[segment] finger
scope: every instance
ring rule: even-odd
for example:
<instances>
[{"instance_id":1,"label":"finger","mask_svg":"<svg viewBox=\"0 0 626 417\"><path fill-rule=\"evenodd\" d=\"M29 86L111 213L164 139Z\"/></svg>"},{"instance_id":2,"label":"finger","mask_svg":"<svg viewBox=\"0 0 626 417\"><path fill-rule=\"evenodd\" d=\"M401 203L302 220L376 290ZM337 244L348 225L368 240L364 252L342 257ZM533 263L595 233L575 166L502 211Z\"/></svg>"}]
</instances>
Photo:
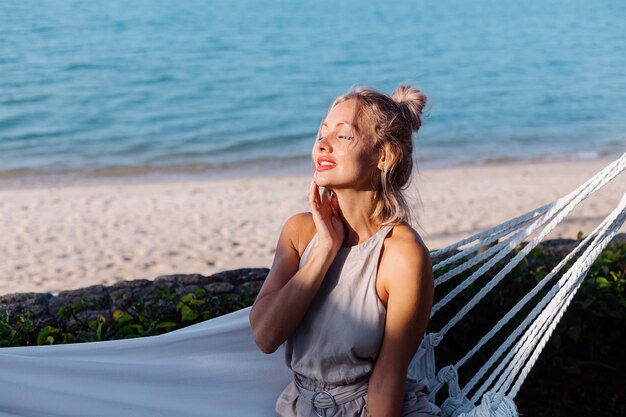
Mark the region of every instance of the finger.
<instances>
[{"instance_id":1,"label":"finger","mask_svg":"<svg viewBox=\"0 0 626 417\"><path fill-rule=\"evenodd\" d=\"M312 207L314 204L314 196L313 191L314 187L314 183L312 180L310 187L308 197L308 202L310 207Z\"/></svg>"},{"instance_id":2,"label":"finger","mask_svg":"<svg viewBox=\"0 0 626 417\"><path fill-rule=\"evenodd\" d=\"M343 224L339 217L333 216L332 219L332 224L334 229L338 235L340 239L343 237Z\"/></svg>"},{"instance_id":3,"label":"finger","mask_svg":"<svg viewBox=\"0 0 626 417\"><path fill-rule=\"evenodd\" d=\"M310 189L309 198L309 206L310 206L312 210L317 210L318 207L319 209L318 199L319 201L319 194L317 184L313 181L312 181Z\"/></svg>"},{"instance_id":4,"label":"finger","mask_svg":"<svg viewBox=\"0 0 626 417\"><path fill-rule=\"evenodd\" d=\"M321 198L320 199L322 207L323 205L324 207L327 203L329 199L329 192L327 188L324 188L321 194Z\"/></svg>"},{"instance_id":5,"label":"finger","mask_svg":"<svg viewBox=\"0 0 626 417\"><path fill-rule=\"evenodd\" d=\"M333 208L334 209L338 210L339 209L339 205L337 197L335 193L333 191L332 195L331 204Z\"/></svg>"}]
</instances>

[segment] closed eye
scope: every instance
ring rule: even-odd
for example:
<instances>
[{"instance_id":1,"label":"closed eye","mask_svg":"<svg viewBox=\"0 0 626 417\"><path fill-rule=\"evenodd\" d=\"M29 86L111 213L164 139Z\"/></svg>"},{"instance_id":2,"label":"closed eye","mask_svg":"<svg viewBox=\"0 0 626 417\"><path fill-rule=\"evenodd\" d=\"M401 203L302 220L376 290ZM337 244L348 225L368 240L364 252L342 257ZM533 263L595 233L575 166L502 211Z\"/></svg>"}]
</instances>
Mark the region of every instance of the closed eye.
<instances>
[{"instance_id":1,"label":"closed eye","mask_svg":"<svg viewBox=\"0 0 626 417\"><path fill-rule=\"evenodd\" d=\"M349 136L336 136L340 139L346 140L350 140L354 138L355 137ZM323 139L324 137L325 136L321 136L317 138L316 141L319 141Z\"/></svg>"}]
</instances>

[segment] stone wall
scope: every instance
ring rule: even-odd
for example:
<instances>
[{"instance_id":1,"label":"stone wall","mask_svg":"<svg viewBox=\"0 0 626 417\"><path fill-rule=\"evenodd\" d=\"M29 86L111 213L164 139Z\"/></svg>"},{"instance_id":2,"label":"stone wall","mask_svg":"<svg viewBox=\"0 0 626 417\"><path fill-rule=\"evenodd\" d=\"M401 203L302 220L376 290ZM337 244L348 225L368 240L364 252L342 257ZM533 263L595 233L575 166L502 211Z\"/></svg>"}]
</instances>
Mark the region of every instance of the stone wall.
<instances>
[{"instance_id":1,"label":"stone wall","mask_svg":"<svg viewBox=\"0 0 626 417\"><path fill-rule=\"evenodd\" d=\"M109 322L115 310L127 311L139 302L143 298L156 298L157 292L164 289L172 292L181 297L202 287L210 294L232 294L235 298L247 295L257 295L269 271L266 267L253 269L240 269L222 272L209 276L197 274L164 275L152 280L142 279L118 282L110 286L96 285L74 290L63 291L55 296L50 293L16 293L0 296L0 311L6 311L11 322L11 316L27 311L33 312L32 320L37 328L58 323L57 315L61 307L80 302L81 298L95 299L94 308L88 308L78 313L76 319L84 322L94 319L101 313ZM176 311L177 300L159 300L159 307L164 317L180 315Z\"/></svg>"}]
</instances>

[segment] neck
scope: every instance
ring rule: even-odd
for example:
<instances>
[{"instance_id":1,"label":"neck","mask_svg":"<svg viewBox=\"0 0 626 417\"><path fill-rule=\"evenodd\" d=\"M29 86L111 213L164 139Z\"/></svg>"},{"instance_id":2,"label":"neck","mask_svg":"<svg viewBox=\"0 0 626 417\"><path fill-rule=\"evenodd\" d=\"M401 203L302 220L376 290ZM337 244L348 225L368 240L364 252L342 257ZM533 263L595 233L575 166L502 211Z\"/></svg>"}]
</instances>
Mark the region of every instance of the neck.
<instances>
[{"instance_id":1,"label":"neck","mask_svg":"<svg viewBox=\"0 0 626 417\"><path fill-rule=\"evenodd\" d=\"M374 191L370 191L343 189L334 189L340 209L340 216L345 228L345 236L343 246L354 246L365 241L380 229L380 223L369 218L374 209Z\"/></svg>"}]
</instances>

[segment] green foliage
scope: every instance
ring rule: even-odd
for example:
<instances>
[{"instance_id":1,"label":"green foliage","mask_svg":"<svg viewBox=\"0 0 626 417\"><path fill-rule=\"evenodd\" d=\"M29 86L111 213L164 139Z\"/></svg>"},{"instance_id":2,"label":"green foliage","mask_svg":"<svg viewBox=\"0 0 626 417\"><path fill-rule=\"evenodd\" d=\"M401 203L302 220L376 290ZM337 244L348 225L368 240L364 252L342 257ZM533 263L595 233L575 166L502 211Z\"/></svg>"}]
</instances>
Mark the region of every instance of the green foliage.
<instances>
[{"instance_id":1,"label":"green foliage","mask_svg":"<svg viewBox=\"0 0 626 417\"><path fill-rule=\"evenodd\" d=\"M552 367L574 374L581 373L581 365L593 364L614 369L624 369L626 360L623 347L626 343L625 325L626 319L626 243L608 245L595 261L570 305L561 319L541 357ZM436 356L439 367L455 362L478 342L512 307L553 269L562 259L556 259L540 246L533 250L466 316L446 335L443 344L438 347ZM499 271L509 262L509 256L497 264L435 315L429 325L430 329L439 330ZM507 336L522 321L558 278L574 264L575 259L568 262L557 276L500 332ZM491 355L496 346L505 339L501 337L489 343L460 371L464 380L475 372ZM483 264L478 264L437 288L436 301L446 295L458 284L480 268ZM437 277L454 268L459 264L447 266L436 272ZM523 249L518 245L513 255ZM579 233L578 242L583 238Z\"/></svg>"},{"instance_id":2,"label":"green foliage","mask_svg":"<svg viewBox=\"0 0 626 417\"><path fill-rule=\"evenodd\" d=\"M214 295L201 288L181 296L170 290L158 288L154 296L144 297L125 311L115 310L106 315L100 314L86 320L84 312L102 310L96 298L81 298L78 302L64 306L58 310L56 325L47 325L36 329L31 312L21 313L12 318L7 311L0 311L0 347L88 342L151 336L168 332L249 306L255 301L255 295L224 294ZM172 310L163 307L168 303L173 304L178 315L168 315L167 311Z\"/></svg>"},{"instance_id":3,"label":"green foliage","mask_svg":"<svg viewBox=\"0 0 626 417\"><path fill-rule=\"evenodd\" d=\"M624 355L622 346L626 340L625 326L626 318L626 244L615 244L606 248L592 266L578 293L563 320L557 327L557 332L565 329L569 340L553 352L554 364L560 367L565 367L572 372L581 372L576 363L581 361L599 363L624 368Z\"/></svg>"},{"instance_id":4,"label":"green foliage","mask_svg":"<svg viewBox=\"0 0 626 417\"><path fill-rule=\"evenodd\" d=\"M37 344L39 345L50 344L54 344L55 339L54 335L59 333L60 329L56 327L50 326L46 326L40 330L37 336Z\"/></svg>"},{"instance_id":5,"label":"green foliage","mask_svg":"<svg viewBox=\"0 0 626 417\"><path fill-rule=\"evenodd\" d=\"M32 344L34 329L35 331L34 324L31 318L33 314L29 311L18 314L11 324L9 322L9 314L5 311L0 311L0 347L19 346Z\"/></svg>"}]
</instances>

